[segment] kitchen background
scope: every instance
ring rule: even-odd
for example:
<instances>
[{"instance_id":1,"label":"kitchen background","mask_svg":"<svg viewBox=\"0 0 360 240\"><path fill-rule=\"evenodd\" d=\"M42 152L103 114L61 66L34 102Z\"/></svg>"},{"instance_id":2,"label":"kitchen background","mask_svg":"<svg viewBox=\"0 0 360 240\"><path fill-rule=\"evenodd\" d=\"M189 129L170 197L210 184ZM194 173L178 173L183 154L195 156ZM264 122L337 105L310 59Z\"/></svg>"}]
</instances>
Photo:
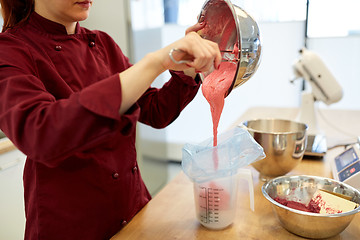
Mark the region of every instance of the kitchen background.
<instances>
[{"instance_id":1,"label":"kitchen background","mask_svg":"<svg viewBox=\"0 0 360 240\"><path fill-rule=\"evenodd\" d=\"M218 131L223 132L251 106L299 107L301 99L302 80L290 82L293 78L292 65L299 56L299 50L305 45L320 56L343 88L344 94L342 100L330 106L318 102L319 112L326 108L359 110L360 68L360 16L355 12L360 6L360 2L356 0L345 0L341 1L329 0L233 0L232 2L244 8L258 21L263 47L263 52L260 67L252 79L232 92L225 100L225 104ZM134 63L148 52L158 49L182 37L187 27L194 23L205 0L106 0L94 2L89 19L80 25L93 29L100 29L110 34ZM139 124L138 129L138 157L144 180L153 196L180 171L181 149L185 142L199 142L212 136L212 124L209 106L199 90L198 95L182 113L179 118L166 129L158 130ZM25 157L21 152L16 150L0 155L0 239L22 239L25 221L23 202L22 173ZM154 81L154 86L161 86L169 77L169 73L164 73ZM338 126L339 131L352 132L345 126ZM327 119L330 125L336 126L336 119ZM306 18L307 2L309 5L308 18Z\"/></svg>"}]
</instances>

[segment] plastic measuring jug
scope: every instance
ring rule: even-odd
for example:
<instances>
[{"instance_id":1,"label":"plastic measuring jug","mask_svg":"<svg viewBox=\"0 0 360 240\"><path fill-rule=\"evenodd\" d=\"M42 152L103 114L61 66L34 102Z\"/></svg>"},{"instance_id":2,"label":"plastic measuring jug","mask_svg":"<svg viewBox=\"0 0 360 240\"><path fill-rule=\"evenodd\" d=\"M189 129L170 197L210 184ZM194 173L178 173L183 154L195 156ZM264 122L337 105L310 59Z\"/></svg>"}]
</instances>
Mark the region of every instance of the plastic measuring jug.
<instances>
[{"instance_id":1,"label":"plastic measuring jug","mask_svg":"<svg viewBox=\"0 0 360 240\"><path fill-rule=\"evenodd\" d=\"M218 145L215 147L212 146L213 139L211 138L199 144L187 144L183 147L182 166L184 173L193 181L194 187L194 193L196 208L196 214L200 223L206 227L212 229L221 229L230 225L234 220L236 209L238 186L239 178L243 178L247 180L249 185L251 209L254 209L254 197L251 170L241 168L265 157L263 149L253 138L248 131L242 128L236 127L218 136Z\"/></svg>"},{"instance_id":2,"label":"plastic measuring jug","mask_svg":"<svg viewBox=\"0 0 360 240\"><path fill-rule=\"evenodd\" d=\"M197 183L199 182L194 182L194 195L196 214L198 221L205 227L210 229L219 230L227 227L232 224L235 218L238 199L238 190L239 178L244 178L248 181L250 194L250 207L254 212L254 194L251 170L245 169L240 169L240 171L229 176L224 177L205 182Z\"/></svg>"}]
</instances>

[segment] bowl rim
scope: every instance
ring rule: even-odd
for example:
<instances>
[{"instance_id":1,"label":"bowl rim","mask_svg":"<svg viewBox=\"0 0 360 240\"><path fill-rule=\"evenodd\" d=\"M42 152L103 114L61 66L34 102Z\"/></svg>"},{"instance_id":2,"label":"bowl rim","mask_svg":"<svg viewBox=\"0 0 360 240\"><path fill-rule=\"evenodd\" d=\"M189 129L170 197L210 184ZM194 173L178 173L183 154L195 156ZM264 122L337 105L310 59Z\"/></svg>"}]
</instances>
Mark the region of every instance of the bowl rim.
<instances>
[{"instance_id":1,"label":"bowl rim","mask_svg":"<svg viewBox=\"0 0 360 240\"><path fill-rule=\"evenodd\" d=\"M253 119L245 120L241 122L238 126L257 133L269 134L273 134L284 135L289 134L300 133L304 131L307 132L308 129L308 125L307 124L302 122L296 121L290 119L280 118L255 118ZM304 130L302 131L276 131L272 132L261 130L255 129L247 126L247 123L250 122L254 122L256 121L276 121L289 122L304 126Z\"/></svg>"},{"instance_id":2,"label":"bowl rim","mask_svg":"<svg viewBox=\"0 0 360 240\"><path fill-rule=\"evenodd\" d=\"M284 178L312 178L317 179L328 180L342 185L356 192L360 195L360 191L357 189L345 183L338 181L337 180L325 177L308 175L283 175L285 176L280 176L272 179L262 185L262 192L264 197L269 201L275 205L279 207L287 210L291 212L303 215L313 216L320 217L330 217L334 218L347 216L355 214L359 212L360 212L360 204L358 203L359 206L353 210L345 212L339 213L330 214L324 213L326 214L316 213L307 212L303 211L294 209L281 204L276 201L271 197L269 195L266 191L266 187L270 185L273 181L278 180Z\"/></svg>"}]
</instances>

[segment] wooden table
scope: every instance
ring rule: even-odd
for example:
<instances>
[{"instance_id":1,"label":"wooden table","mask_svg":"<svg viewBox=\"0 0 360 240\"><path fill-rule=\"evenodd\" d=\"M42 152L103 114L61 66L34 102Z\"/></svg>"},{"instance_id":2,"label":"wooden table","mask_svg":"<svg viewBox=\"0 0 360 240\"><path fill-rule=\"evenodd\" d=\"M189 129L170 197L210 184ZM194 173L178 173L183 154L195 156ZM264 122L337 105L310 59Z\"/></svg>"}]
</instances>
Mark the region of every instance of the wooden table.
<instances>
[{"instance_id":1,"label":"wooden table","mask_svg":"<svg viewBox=\"0 0 360 240\"><path fill-rule=\"evenodd\" d=\"M11 141L7 138L0 138L0 154L2 154L16 149L16 148Z\"/></svg>"},{"instance_id":2,"label":"wooden table","mask_svg":"<svg viewBox=\"0 0 360 240\"><path fill-rule=\"evenodd\" d=\"M305 239L289 232L281 226L272 211L271 204L263 196L261 191L262 181L259 181L259 175L256 170L249 166L253 174L255 197L255 212L251 211L249 205L249 196L247 183L240 184L238 199L238 206L235 221L231 226L223 230L217 231L208 230L200 225L195 216L195 208L193 196L193 185L182 172L171 182L166 186L132 219L130 223L114 236L111 240L140 239L144 240L149 239L182 239L186 240L197 239L205 239L209 240L214 239L258 239L265 240L274 239L278 240L301 239ZM325 129L326 134L331 141L344 141L360 135L360 111L345 111L325 110L322 112L324 119L319 119L319 125ZM288 175L295 175L302 174L328 177L332 177L329 163L329 159L331 159L343 150L343 148L336 148L328 151L324 159L316 160L305 159ZM259 107L250 109L240 118L236 121L232 127L237 125L242 121L255 118L272 117L291 119L295 119L297 113L297 109L275 108L263 108ZM349 226L339 235L332 238L332 240L339 239L347 240L360 239L360 214L357 214ZM339 126L337 130L329 125L332 124ZM328 120L334 120L331 124Z\"/></svg>"}]
</instances>

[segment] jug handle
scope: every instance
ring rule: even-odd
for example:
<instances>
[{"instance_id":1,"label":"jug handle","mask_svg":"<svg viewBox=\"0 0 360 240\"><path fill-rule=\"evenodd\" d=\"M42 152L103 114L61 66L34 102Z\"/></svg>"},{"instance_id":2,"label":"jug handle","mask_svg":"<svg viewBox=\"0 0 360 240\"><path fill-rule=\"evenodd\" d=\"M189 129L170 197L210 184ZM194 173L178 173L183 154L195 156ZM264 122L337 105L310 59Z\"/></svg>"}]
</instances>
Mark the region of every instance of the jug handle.
<instances>
[{"instance_id":1,"label":"jug handle","mask_svg":"<svg viewBox=\"0 0 360 240\"><path fill-rule=\"evenodd\" d=\"M252 211L255 211L254 202L254 194L253 179L251 170L249 169L240 168L239 170L238 168L238 177L242 179L244 179L248 182L250 197L250 207Z\"/></svg>"}]
</instances>

